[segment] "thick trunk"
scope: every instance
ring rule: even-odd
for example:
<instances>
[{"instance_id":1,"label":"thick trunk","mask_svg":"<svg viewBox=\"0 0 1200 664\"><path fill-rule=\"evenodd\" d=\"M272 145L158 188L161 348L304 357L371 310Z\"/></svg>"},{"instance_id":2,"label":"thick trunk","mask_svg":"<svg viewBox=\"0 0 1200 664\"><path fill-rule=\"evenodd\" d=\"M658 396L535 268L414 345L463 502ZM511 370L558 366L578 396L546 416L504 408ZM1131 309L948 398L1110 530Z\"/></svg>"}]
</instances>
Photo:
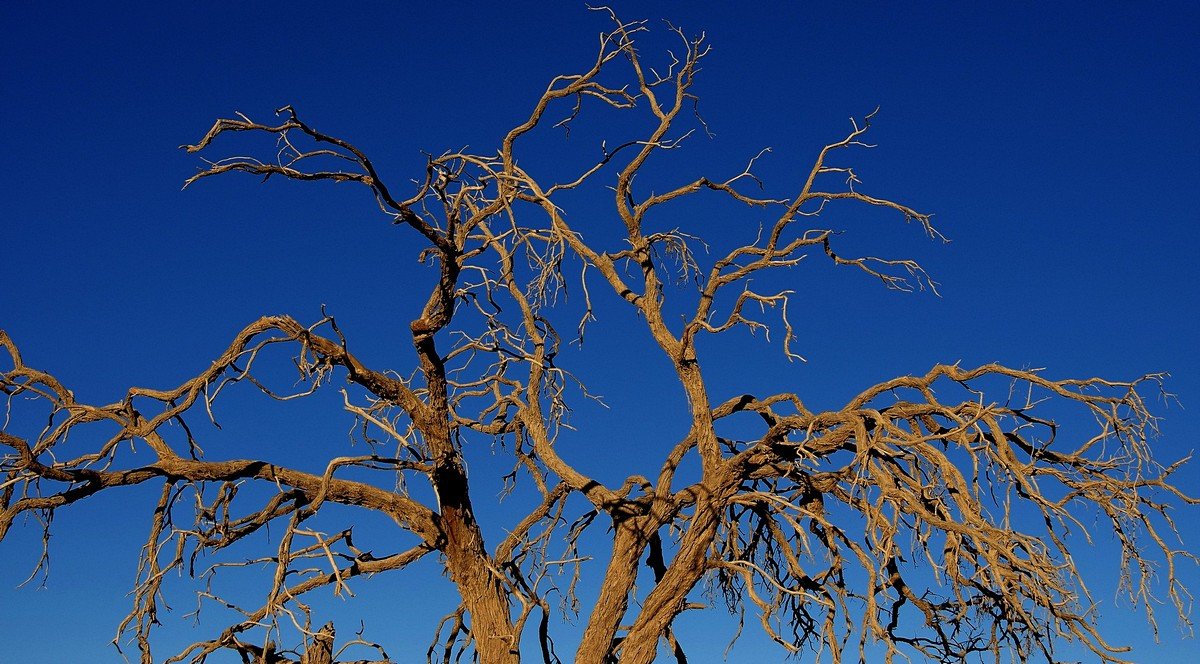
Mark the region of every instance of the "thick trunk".
<instances>
[{"instance_id":1,"label":"thick trunk","mask_svg":"<svg viewBox=\"0 0 1200 664\"><path fill-rule=\"evenodd\" d=\"M446 456L439 460L432 479L438 495L442 527L445 536L444 553L450 578L456 585L468 614L471 633L481 664L516 663L519 659L519 644L511 616L511 605L508 591L488 552L471 505L467 479L461 459L447 439L430 447L447 451Z\"/></svg>"},{"instance_id":2,"label":"thick trunk","mask_svg":"<svg viewBox=\"0 0 1200 664\"><path fill-rule=\"evenodd\" d=\"M335 631L333 623L328 623L313 636L313 640L301 657L300 664L333 664L333 649L335 637Z\"/></svg>"},{"instance_id":3,"label":"thick trunk","mask_svg":"<svg viewBox=\"0 0 1200 664\"><path fill-rule=\"evenodd\" d=\"M489 568L473 561L462 564L448 563L448 567L462 597L463 603L469 615L471 633L480 664L516 664L519 660L519 645L511 618L511 608L508 594L502 583L494 576Z\"/></svg>"},{"instance_id":4,"label":"thick trunk","mask_svg":"<svg viewBox=\"0 0 1200 664\"><path fill-rule=\"evenodd\" d=\"M451 433L450 423L453 418L449 403L445 369L434 342L433 333L449 320L450 300L456 271L449 271L427 307L426 316L413 323L414 343L428 387L428 415L418 423L433 458L434 469L429 478L437 495L440 520L445 540L442 550L446 557L446 568L460 595L469 619L469 628L480 664L516 664L519 660L519 643L512 618L509 592L487 549L472 507L468 480L463 459Z\"/></svg>"},{"instance_id":5,"label":"thick trunk","mask_svg":"<svg viewBox=\"0 0 1200 664\"><path fill-rule=\"evenodd\" d=\"M687 596L703 576L707 568L706 559L720 520L719 501L707 499L697 502L691 525L682 541L677 553L660 581L647 597L640 613L621 644L620 664L648 664L654 660L660 640L666 635L672 621L685 606Z\"/></svg>"},{"instance_id":6,"label":"thick trunk","mask_svg":"<svg viewBox=\"0 0 1200 664\"><path fill-rule=\"evenodd\" d=\"M643 529L626 524L616 526L612 555L606 571L601 592L587 625L575 659L576 664L602 664L608 660L621 621L627 611L629 594L636 580L639 561L648 541Z\"/></svg>"},{"instance_id":7,"label":"thick trunk","mask_svg":"<svg viewBox=\"0 0 1200 664\"><path fill-rule=\"evenodd\" d=\"M470 629L481 663L488 664L518 661L518 643L511 617L511 608L508 591L493 565L471 507L466 478L461 462L456 454L453 462L447 462L433 474L439 496L441 520L446 539L444 551L447 569L451 579L456 585L469 616Z\"/></svg>"}]
</instances>

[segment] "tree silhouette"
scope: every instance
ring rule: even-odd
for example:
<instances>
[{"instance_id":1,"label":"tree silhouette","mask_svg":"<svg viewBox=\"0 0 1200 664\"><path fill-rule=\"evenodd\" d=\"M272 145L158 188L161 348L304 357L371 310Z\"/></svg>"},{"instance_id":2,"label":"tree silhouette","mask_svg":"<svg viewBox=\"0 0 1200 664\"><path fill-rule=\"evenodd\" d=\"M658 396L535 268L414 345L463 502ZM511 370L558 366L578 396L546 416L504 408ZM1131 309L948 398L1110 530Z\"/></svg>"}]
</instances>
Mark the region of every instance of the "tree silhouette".
<instances>
[{"instance_id":1,"label":"tree silhouette","mask_svg":"<svg viewBox=\"0 0 1200 664\"><path fill-rule=\"evenodd\" d=\"M741 619L752 618L781 648L834 661L866 659L868 652L954 662L992 653L1053 661L1060 642L1077 642L1105 661L1119 661L1125 649L1103 640L1073 551L1089 533L1088 517L1117 535L1121 588L1155 624L1153 578L1182 618L1191 598L1176 578L1176 565L1194 557L1175 542L1171 506L1197 503L1170 482L1181 462L1161 466L1150 455L1156 424L1144 401L1162 385L1155 373L1129 381L1050 378L1038 370L944 365L870 386L836 411L810 410L798 392L717 394L704 371L703 339L740 329L776 333L786 358L797 358L791 321L804 298L764 277L811 257L867 274L891 290L937 289L916 261L841 253L836 232L818 223L834 201L883 208L941 240L928 215L899 202L866 194L840 155L865 146L871 114L820 151L803 181L786 199L763 198L752 160L734 176L663 184L647 163L705 128L692 89L707 44L672 27L681 45L665 67L651 68L634 45L647 26L613 17L586 72L553 78L526 120L507 132L494 154L454 151L432 156L412 187L387 181L357 146L312 127L286 106L274 124L222 118L188 151L206 154L233 132L270 138L276 148L264 156L211 159L187 184L233 171L294 180L325 180L363 184L436 274L410 326L412 363L398 367L368 367L331 315L306 325L284 315L252 321L194 377L168 389L134 388L112 405L83 404L54 376L26 365L14 340L0 331L6 358L0 381L12 413L1 433L0 540L21 515L36 515L48 541L53 512L102 492L145 483L159 485L129 614L120 625L117 642L150 663L166 580L181 573L202 579L199 602L232 606L241 617L164 660L199 661L224 650L248 662L334 662L349 646L375 648L375 661L388 661L383 645L341 637L305 597L435 558L462 599L456 611L431 623L430 661L512 662L532 652L555 662L559 606L581 623L574 662L650 662L660 651L687 659L671 625L682 612L722 604ZM636 313L636 331L656 344L686 397L687 435L637 461L658 471L609 485L581 471L578 455L558 444L566 435L604 437L604 431L570 433L569 404L592 397L562 351L572 339L582 344L600 298L616 299ZM216 425L222 395L239 388L290 401L328 390L339 379L361 448L329 454L315 471L254 458L213 459L203 454L204 418ZM520 157L524 137L549 122L568 130L596 104L646 121L636 139L602 147L599 158L565 181L540 180ZM510 456L509 489L537 494L527 510L508 514L499 540L487 541L463 453L466 446L488 444ZM706 195L770 216L750 243L725 247L692 228L660 228L655 212ZM269 589L254 605L222 595L217 583L235 568L268 568ZM576 192L611 187L611 205L596 230L563 201ZM361 544L354 509L382 514L407 536ZM275 350L291 355L300 388L281 388ZM603 579L593 606L580 605L576 583L589 575ZM268 527L274 547L245 556ZM610 542L606 551L587 548L598 535Z\"/></svg>"}]
</instances>

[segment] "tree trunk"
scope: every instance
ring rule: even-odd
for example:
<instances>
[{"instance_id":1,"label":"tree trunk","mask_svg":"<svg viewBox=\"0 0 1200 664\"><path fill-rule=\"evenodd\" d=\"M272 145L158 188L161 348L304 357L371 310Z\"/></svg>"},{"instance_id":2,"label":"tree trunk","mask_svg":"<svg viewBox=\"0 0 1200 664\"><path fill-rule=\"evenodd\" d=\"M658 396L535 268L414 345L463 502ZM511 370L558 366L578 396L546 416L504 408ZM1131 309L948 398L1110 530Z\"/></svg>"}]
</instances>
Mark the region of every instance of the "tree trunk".
<instances>
[{"instance_id":1,"label":"tree trunk","mask_svg":"<svg viewBox=\"0 0 1200 664\"><path fill-rule=\"evenodd\" d=\"M432 331L438 326L427 317L413 322L414 344L421 359L421 369L427 380L429 399L429 415L418 423L434 459L434 467L430 479L438 498L439 513L445 540L443 551L451 580L455 583L469 617L469 628L481 664L516 664L519 660L519 644L512 619L509 592L487 549L472 507L469 484L464 462L451 434L450 425L452 414L448 401L445 369L435 346ZM453 292L454 277L446 276L441 293ZM450 304L442 303L443 311L449 311Z\"/></svg>"},{"instance_id":2,"label":"tree trunk","mask_svg":"<svg viewBox=\"0 0 1200 664\"><path fill-rule=\"evenodd\" d=\"M660 581L647 597L640 613L621 645L620 660L621 664L650 664L655 658L660 640L666 635L672 621L684 608L688 593L695 587L706 571L706 559L720 520L720 501L711 497L697 502L691 526L682 541L679 550Z\"/></svg>"},{"instance_id":3,"label":"tree trunk","mask_svg":"<svg viewBox=\"0 0 1200 664\"><path fill-rule=\"evenodd\" d=\"M489 568L471 562L465 565L450 563L449 568L461 595L470 619L470 632L481 664L516 664L519 660L519 648L511 618L511 608L508 594L502 583L496 579Z\"/></svg>"},{"instance_id":4,"label":"tree trunk","mask_svg":"<svg viewBox=\"0 0 1200 664\"><path fill-rule=\"evenodd\" d=\"M604 664L610 656L619 625L627 610L629 593L636 581L638 566L647 541L644 529L628 523L614 525L615 532L611 558L606 570L601 594L589 619L575 659L576 664Z\"/></svg>"},{"instance_id":5,"label":"tree trunk","mask_svg":"<svg viewBox=\"0 0 1200 664\"><path fill-rule=\"evenodd\" d=\"M335 634L333 623L327 623L313 636L313 640L301 657L300 664L333 664L333 649Z\"/></svg>"}]
</instances>

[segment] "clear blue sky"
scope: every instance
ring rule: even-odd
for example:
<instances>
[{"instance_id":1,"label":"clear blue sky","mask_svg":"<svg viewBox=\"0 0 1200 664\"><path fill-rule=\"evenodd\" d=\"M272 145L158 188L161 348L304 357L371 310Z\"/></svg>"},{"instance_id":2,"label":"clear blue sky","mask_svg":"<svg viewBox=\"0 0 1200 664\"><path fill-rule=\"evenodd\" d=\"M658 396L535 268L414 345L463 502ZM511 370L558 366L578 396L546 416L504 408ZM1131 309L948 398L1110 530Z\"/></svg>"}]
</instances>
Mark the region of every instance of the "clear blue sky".
<instances>
[{"instance_id":1,"label":"clear blue sky","mask_svg":"<svg viewBox=\"0 0 1200 664\"><path fill-rule=\"evenodd\" d=\"M1124 378L1165 370L1183 407L1164 404L1160 459L1173 460L1195 448L1200 432L1200 260L1200 216L1195 199L1200 173L1200 15L1194 3L988 3L787 5L627 2L614 5L623 16L671 20L690 32L705 31L714 47L696 89L715 139L696 138L679 180L710 167L727 178L763 146L775 150L762 169L769 186L782 194L820 146L845 134L848 117L881 108L870 137L880 148L854 158L866 190L930 211L952 244L935 244L893 219L841 209L827 219L861 247L918 258L940 284L943 296L896 294L852 273L797 273L805 304L796 349L810 361L785 366L772 346L752 345L753 357L714 358L707 367L732 384L746 371L795 388L814 406L832 407L870 383L955 360L1047 368L1047 376ZM0 116L4 202L0 218L0 323L22 348L28 364L54 372L84 400L112 402L130 385L168 387L200 371L241 326L266 313L315 320L326 303L366 356L407 373L405 322L413 316L411 240L381 218L363 189L230 177L179 190L200 162L178 149L236 110L265 121L276 107L291 103L315 126L358 143L396 183L422 175L423 153L465 146L490 152L503 131L520 121L551 76L584 67L606 23L579 3L227 3L63 4L9 2L0 11ZM12 662L120 661L107 643L124 611L148 511L111 497L59 514L47 589L14 589L36 559L33 528L0 544L0 631ZM594 460L599 474L627 475L626 461L678 424L643 420L664 408L621 393L641 359L632 351L626 364L592 366L596 388L621 415ZM1142 660L1177 661L1200 650L1167 615L1158 644L1102 591L1104 624ZM328 454L314 435L248 419L223 424L270 448ZM1200 549L1196 511L1181 522L1194 550ZM1200 492L1200 462L1179 476L1193 494ZM565 145L594 152L598 126ZM688 219L707 234L724 232L701 213ZM606 349L603 326L592 329L599 357ZM380 600L362 585L365 605ZM342 437L346 420L329 428ZM1200 573L1185 574L1200 590ZM411 638L427 641L424 625Z\"/></svg>"}]
</instances>

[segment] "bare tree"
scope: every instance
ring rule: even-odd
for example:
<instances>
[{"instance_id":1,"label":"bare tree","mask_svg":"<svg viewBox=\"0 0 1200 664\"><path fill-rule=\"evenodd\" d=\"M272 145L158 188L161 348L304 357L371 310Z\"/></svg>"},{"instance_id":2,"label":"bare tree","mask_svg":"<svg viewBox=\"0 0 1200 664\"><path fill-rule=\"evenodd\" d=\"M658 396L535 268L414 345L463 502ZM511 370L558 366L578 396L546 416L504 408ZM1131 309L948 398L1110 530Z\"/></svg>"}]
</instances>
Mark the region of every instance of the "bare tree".
<instances>
[{"instance_id":1,"label":"bare tree","mask_svg":"<svg viewBox=\"0 0 1200 664\"><path fill-rule=\"evenodd\" d=\"M206 152L235 132L272 139L271 156L213 159L186 184L233 171L293 179L362 184L437 273L410 327L414 366L405 371L366 366L330 315L306 325L286 316L266 316L250 323L194 377L170 389L135 388L108 406L80 403L67 384L25 363L14 340L0 331L5 356L0 385L14 414L0 433L0 540L24 514L48 530L55 511L104 491L151 483L162 486L150 518L130 613L120 624L116 644L149 663L167 577L182 573L204 579L199 602L233 606L241 618L162 660L200 662L221 651L247 662L334 662L351 646L376 648L375 662L389 660L383 647L325 625L307 599L316 590L344 591L361 577L397 572L432 554L462 599L458 609L432 624L429 661L516 662L525 648L552 663L559 606L582 622L574 662L651 662L660 651L686 661L671 625L684 611L722 604L741 620L749 616L786 652L814 651L819 659L863 661L870 653L953 662L985 656L1052 660L1063 641L1080 644L1103 661L1120 661L1124 649L1102 638L1072 547L1089 537L1089 517L1118 537L1121 588L1154 625L1158 591L1185 621L1190 599L1175 566L1194 556L1177 544L1171 506L1197 504L1170 481L1181 462L1162 466L1150 456L1157 423L1146 407L1146 395L1162 390L1160 374L1125 381L1050 378L1038 370L944 365L870 386L836 411L811 411L798 393L716 395L705 375L701 339L737 329L776 330L787 358L796 358L788 305L802 300L790 290L761 290L766 277L813 255L865 274L893 289L937 289L922 267L912 260L843 254L833 230L816 225L833 200L881 208L941 239L925 212L865 193L839 156L865 144L870 114L821 152L787 198L763 198L752 160L734 175L647 186L648 162L704 127L692 88L708 45L672 27L680 46L663 67L651 68L634 45L647 26L614 17L586 71L554 77L525 120L506 134L493 154L453 151L432 157L408 194L386 180L359 147L310 126L289 106L274 125L242 117L219 120L188 152ZM600 297L630 306L671 367L688 403L686 436L666 447L652 477L633 474L616 486L586 475L559 442L569 429L568 402L590 396L561 354L566 330L581 343ZM276 400L300 399L325 389L344 378L344 408L355 421L359 450L325 460L322 473L251 458L208 459L196 420L215 419L222 395L246 386ZM555 119L568 130L589 104L638 115L639 137L602 148L599 158L567 180L548 182L518 158L526 135ZM510 486L536 494L531 509L506 521L500 541L484 540L463 449L498 442L511 456ZM708 247L694 229L656 229L654 211L697 195L715 197L770 215L751 243ZM340 530L314 526L332 504L382 514L408 537L409 544L381 554L357 541L352 511ZM611 187L612 246L601 229L585 233L558 201L596 184ZM233 567L258 565L271 569L270 591L254 606L220 596L213 579ZM282 346L293 358L301 389L279 389L271 353ZM576 584L583 574L604 579L593 607L579 606ZM241 551L270 525L275 547L248 557ZM583 551L584 534L609 536L610 551ZM1057 425L1092 421L1089 434ZM81 453L78 440L98 441Z\"/></svg>"}]
</instances>

